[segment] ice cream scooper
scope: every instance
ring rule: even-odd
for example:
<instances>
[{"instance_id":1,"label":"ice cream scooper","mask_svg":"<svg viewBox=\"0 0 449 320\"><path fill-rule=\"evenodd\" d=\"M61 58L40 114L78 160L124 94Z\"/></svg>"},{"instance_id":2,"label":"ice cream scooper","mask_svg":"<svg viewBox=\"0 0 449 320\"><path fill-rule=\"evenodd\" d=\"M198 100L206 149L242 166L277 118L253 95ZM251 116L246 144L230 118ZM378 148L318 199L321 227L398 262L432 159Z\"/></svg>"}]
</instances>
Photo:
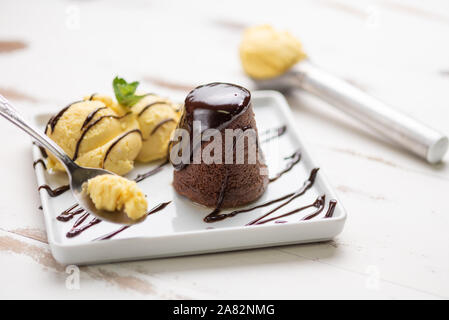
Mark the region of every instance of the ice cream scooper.
<instances>
[{"instance_id":1,"label":"ice cream scooper","mask_svg":"<svg viewBox=\"0 0 449 320\"><path fill-rule=\"evenodd\" d=\"M344 81L322 70L311 62L302 51L302 47L298 40L286 32L278 32L269 26L260 26L248 29L245 33L240 49L240 54L245 71L252 77L258 87L264 89L273 89L282 90L294 88L300 88L322 99L365 124L396 144L423 158L431 164L441 162L448 148L448 138L440 132L402 113Z\"/></svg>"}]
</instances>

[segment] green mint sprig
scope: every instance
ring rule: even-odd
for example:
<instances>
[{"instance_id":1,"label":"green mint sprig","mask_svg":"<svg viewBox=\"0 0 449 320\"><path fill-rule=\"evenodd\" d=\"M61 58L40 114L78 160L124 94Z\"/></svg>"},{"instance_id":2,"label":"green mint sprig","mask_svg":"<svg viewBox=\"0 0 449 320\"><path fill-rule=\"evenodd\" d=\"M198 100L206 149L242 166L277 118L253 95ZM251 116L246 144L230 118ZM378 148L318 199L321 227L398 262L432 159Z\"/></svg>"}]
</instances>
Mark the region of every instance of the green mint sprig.
<instances>
[{"instance_id":1,"label":"green mint sprig","mask_svg":"<svg viewBox=\"0 0 449 320\"><path fill-rule=\"evenodd\" d=\"M146 95L136 95L135 92L140 82L136 81L131 83L125 82L127 81L117 76L113 81L113 87L116 98L118 102L122 105L126 107L130 107L134 105Z\"/></svg>"}]
</instances>

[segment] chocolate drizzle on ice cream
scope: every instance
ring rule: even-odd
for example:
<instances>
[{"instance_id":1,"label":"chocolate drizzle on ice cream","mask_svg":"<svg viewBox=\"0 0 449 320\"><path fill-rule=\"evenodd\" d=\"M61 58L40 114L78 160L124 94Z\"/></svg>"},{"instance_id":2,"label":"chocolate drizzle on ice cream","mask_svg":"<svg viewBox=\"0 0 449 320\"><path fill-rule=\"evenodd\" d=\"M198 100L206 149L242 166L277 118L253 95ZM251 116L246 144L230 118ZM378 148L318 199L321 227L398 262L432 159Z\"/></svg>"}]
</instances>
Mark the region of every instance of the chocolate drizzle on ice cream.
<instances>
[{"instance_id":1,"label":"chocolate drizzle on ice cream","mask_svg":"<svg viewBox=\"0 0 449 320\"><path fill-rule=\"evenodd\" d=\"M114 147L118 143L124 138L130 134L135 133L142 135L141 131L138 129L133 129L133 130L126 132L120 136L111 144L107 150L103 159L103 163L102 168L104 168L105 163L111 151Z\"/></svg>"},{"instance_id":2,"label":"chocolate drizzle on ice cream","mask_svg":"<svg viewBox=\"0 0 449 320\"><path fill-rule=\"evenodd\" d=\"M167 102L165 101L157 101L150 103L143 107L138 114L138 117L142 116L144 112L148 110L150 108L156 105L161 104L167 104Z\"/></svg>"},{"instance_id":3,"label":"chocolate drizzle on ice cream","mask_svg":"<svg viewBox=\"0 0 449 320\"><path fill-rule=\"evenodd\" d=\"M98 112L102 110L107 109L107 107L100 107L94 110L90 113L89 113L84 122L81 128L81 130L85 128L87 125L94 117ZM88 100L92 100L92 96L91 98Z\"/></svg>"},{"instance_id":4,"label":"chocolate drizzle on ice cream","mask_svg":"<svg viewBox=\"0 0 449 320\"><path fill-rule=\"evenodd\" d=\"M52 133L54 131L57 124L60 119L69 108L75 104L82 102L84 101L82 100L79 101L77 101L73 102L65 107L61 110L54 116L50 118L47 124L45 131L46 134L49 127L50 128L51 128Z\"/></svg>"},{"instance_id":5,"label":"chocolate drizzle on ice cream","mask_svg":"<svg viewBox=\"0 0 449 320\"><path fill-rule=\"evenodd\" d=\"M74 161L78 158L80 146L84 138L89 131L90 130L104 119L108 118L120 120L132 113L127 113L122 116L110 115L105 115L100 117L85 128L80 137L77 141L74 155L72 159ZM97 111L103 108L98 108L100 109L94 110ZM89 113L88 118L90 115Z\"/></svg>"},{"instance_id":6,"label":"chocolate drizzle on ice cream","mask_svg":"<svg viewBox=\"0 0 449 320\"><path fill-rule=\"evenodd\" d=\"M157 124L155 126L151 132L150 135L151 135L155 134L157 130L163 126L165 124L169 122L176 122L176 120L172 118L167 118L169 119L165 119L161 121Z\"/></svg>"}]
</instances>

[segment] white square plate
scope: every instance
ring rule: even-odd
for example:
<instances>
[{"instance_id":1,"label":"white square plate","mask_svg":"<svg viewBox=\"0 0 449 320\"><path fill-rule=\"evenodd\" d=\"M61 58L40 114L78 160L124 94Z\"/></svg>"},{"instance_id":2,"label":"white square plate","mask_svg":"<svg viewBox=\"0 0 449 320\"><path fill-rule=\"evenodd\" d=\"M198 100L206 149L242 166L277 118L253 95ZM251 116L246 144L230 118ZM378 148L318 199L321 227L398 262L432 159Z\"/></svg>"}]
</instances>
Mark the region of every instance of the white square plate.
<instances>
[{"instance_id":1,"label":"white square plate","mask_svg":"<svg viewBox=\"0 0 449 320\"><path fill-rule=\"evenodd\" d=\"M67 222L58 221L56 217L63 211L73 205L75 201L70 191L52 199L43 188L40 192L49 243L55 259L64 264L87 264L205 253L329 240L341 233L347 214L320 168L314 185L306 193L272 215L279 215L314 202L317 197L324 194L326 198L326 206L319 216L307 221L300 221L316 209L311 208L282 219L284 223L272 222L255 226L244 226L249 222L261 216L276 206L276 204L245 213L214 223L204 223L203 218L212 210L193 203L177 194L171 186L173 170L169 164L162 171L138 183L147 197L150 209L162 202L172 201L165 209L149 216L143 223L130 227L109 240L93 240L121 228L117 225L101 221L76 237L67 239L66 235L80 215ZM259 200L248 207L263 203L299 189L308 178L312 169L319 167L312 159L306 147L301 140L287 102L280 93L273 91L256 91L251 93L259 133L283 125L287 127L285 134L261 145L265 155L271 177L282 170L288 162L285 158L297 150L301 151L302 159L293 169L274 182L270 183L266 192ZM39 186L47 184L54 188L68 183L64 173L48 173L39 163L35 170ZM137 174L147 172L158 164L140 164L126 177L135 178ZM34 118L36 125L43 129L50 116L50 113L39 113ZM331 218L324 218L331 199L337 199L338 203ZM39 148L33 147L34 161L42 158ZM88 217L83 224L87 224L93 217Z\"/></svg>"}]
</instances>

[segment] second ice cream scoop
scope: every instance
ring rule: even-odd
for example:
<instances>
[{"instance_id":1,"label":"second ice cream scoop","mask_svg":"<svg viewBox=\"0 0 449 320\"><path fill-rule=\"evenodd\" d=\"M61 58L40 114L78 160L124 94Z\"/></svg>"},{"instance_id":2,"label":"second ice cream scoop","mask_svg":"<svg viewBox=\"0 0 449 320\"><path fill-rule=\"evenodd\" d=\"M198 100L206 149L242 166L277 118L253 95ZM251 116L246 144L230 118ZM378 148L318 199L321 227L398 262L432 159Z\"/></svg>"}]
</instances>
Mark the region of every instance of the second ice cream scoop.
<instances>
[{"instance_id":1,"label":"second ice cream scoop","mask_svg":"<svg viewBox=\"0 0 449 320\"><path fill-rule=\"evenodd\" d=\"M251 28L245 32L240 49L240 54L243 67L246 72L256 83L259 88L284 90L294 88L300 88L320 98L373 129L396 144L424 159L431 164L441 162L448 148L449 141L445 135L413 118L402 113L346 82L326 72L315 65L306 57L298 40L286 32L277 32L273 28L265 26Z\"/></svg>"}]
</instances>

